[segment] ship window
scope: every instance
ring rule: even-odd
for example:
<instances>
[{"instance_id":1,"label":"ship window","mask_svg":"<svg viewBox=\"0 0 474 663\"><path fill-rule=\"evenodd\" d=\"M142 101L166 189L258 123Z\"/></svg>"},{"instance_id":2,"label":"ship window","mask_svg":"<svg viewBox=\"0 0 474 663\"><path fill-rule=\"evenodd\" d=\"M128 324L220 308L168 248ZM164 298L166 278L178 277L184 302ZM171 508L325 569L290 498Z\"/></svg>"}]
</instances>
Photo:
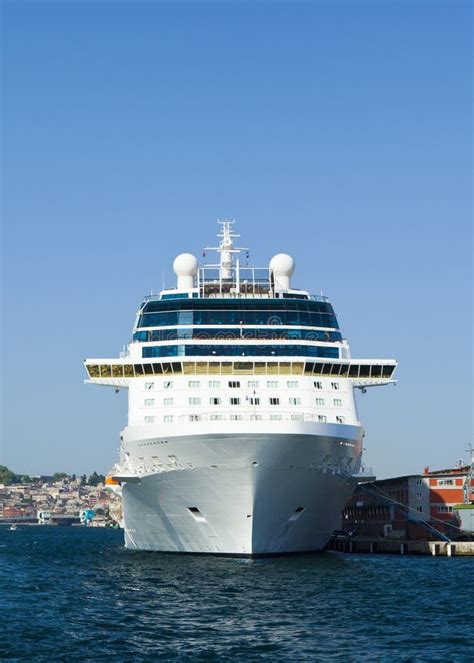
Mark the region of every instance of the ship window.
<instances>
[{"instance_id":1,"label":"ship window","mask_svg":"<svg viewBox=\"0 0 474 663\"><path fill-rule=\"evenodd\" d=\"M169 389L173 388L173 381L165 380L163 383L164 390L165 389Z\"/></svg>"},{"instance_id":2,"label":"ship window","mask_svg":"<svg viewBox=\"0 0 474 663\"><path fill-rule=\"evenodd\" d=\"M278 374L278 363L274 362L268 362L267 365L267 374Z\"/></svg>"},{"instance_id":3,"label":"ship window","mask_svg":"<svg viewBox=\"0 0 474 663\"><path fill-rule=\"evenodd\" d=\"M318 415L318 421L321 422L325 422L327 421L327 417L324 415Z\"/></svg>"},{"instance_id":4,"label":"ship window","mask_svg":"<svg viewBox=\"0 0 474 663\"><path fill-rule=\"evenodd\" d=\"M344 423L344 419L345 420L343 416L336 416L336 422L340 423Z\"/></svg>"},{"instance_id":5,"label":"ship window","mask_svg":"<svg viewBox=\"0 0 474 663\"><path fill-rule=\"evenodd\" d=\"M287 387L290 388L298 388L299 385L298 381L288 381L287 383Z\"/></svg>"},{"instance_id":6,"label":"ship window","mask_svg":"<svg viewBox=\"0 0 474 663\"><path fill-rule=\"evenodd\" d=\"M247 382L247 387L250 388L254 388L254 389L259 387L259 382L254 380L252 380Z\"/></svg>"},{"instance_id":7,"label":"ship window","mask_svg":"<svg viewBox=\"0 0 474 663\"><path fill-rule=\"evenodd\" d=\"M335 390L339 390L340 386L338 382L331 382L331 389Z\"/></svg>"},{"instance_id":8,"label":"ship window","mask_svg":"<svg viewBox=\"0 0 474 663\"><path fill-rule=\"evenodd\" d=\"M230 404L233 405L239 405L240 403L240 398L236 398L234 397L235 398L230 398Z\"/></svg>"},{"instance_id":9,"label":"ship window","mask_svg":"<svg viewBox=\"0 0 474 663\"><path fill-rule=\"evenodd\" d=\"M211 397L209 400L210 404L213 405L220 405L221 403L221 398L215 397Z\"/></svg>"},{"instance_id":10,"label":"ship window","mask_svg":"<svg viewBox=\"0 0 474 663\"><path fill-rule=\"evenodd\" d=\"M200 405L201 403L201 398L197 397L190 397L189 400L189 404L192 405Z\"/></svg>"},{"instance_id":11,"label":"ship window","mask_svg":"<svg viewBox=\"0 0 474 663\"><path fill-rule=\"evenodd\" d=\"M315 400L315 404L318 406L324 406L325 403L324 398L316 398Z\"/></svg>"},{"instance_id":12,"label":"ship window","mask_svg":"<svg viewBox=\"0 0 474 663\"><path fill-rule=\"evenodd\" d=\"M253 371L253 363L247 362L235 362L234 367L234 373L252 373Z\"/></svg>"},{"instance_id":13,"label":"ship window","mask_svg":"<svg viewBox=\"0 0 474 663\"><path fill-rule=\"evenodd\" d=\"M207 362L197 362L196 365L196 374L207 374L208 370L208 366Z\"/></svg>"},{"instance_id":14,"label":"ship window","mask_svg":"<svg viewBox=\"0 0 474 663\"><path fill-rule=\"evenodd\" d=\"M394 367L389 365L385 365L384 367L383 365L383 377L386 378L390 378L392 374Z\"/></svg>"},{"instance_id":15,"label":"ship window","mask_svg":"<svg viewBox=\"0 0 474 663\"><path fill-rule=\"evenodd\" d=\"M181 362L173 362L171 365L174 373L182 373L182 366Z\"/></svg>"},{"instance_id":16,"label":"ship window","mask_svg":"<svg viewBox=\"0 0 474 663\"><path fill-rule=\"evenodd\" d=\"M250 420L261 420L263 419L263 415L259 414L251 414L250 416Z\"/></svg>"},{"instance_id":17,"label":"ship window","mask_svg":"<svg viewBox=\"0 0 474 663\"><path fill-rule=\"evenodd\" d=\"M338 407L342 406L342 400L338 398L334 398L333 401L334 406L338 406Z\"/></svg>"},{"instance_id":18,"label":"ship window","mask_svg":"<svg viewBox=\"0 0 474 663\"><path fill-rule=\"evenodd\" d=\"M210 364L209 362L209 373L212 374L220 374L220 363L215 362L211 362Z\"/></svg>"},{"instance_id":19,"label":"ship window","mask_svg":"<svg viewBox=\"0 0 474 663\"><path fill-rule=\"evenodd\" d=\"M188 381L188 387L191 388L199 388L200 386L200 381L192 380L194 381Z\"/></svg>"},{"instance_id":20,"label":"ship window","mask_svg":"<svg viewBox=\"0 0 474 663\"><path fill-rule=\"evenodd\" d=\"M330 375L331 371L331 364L326 364L322 365L322 371L321 371L323 375Z\"/></svg>"},{"instance_id":21,"label":"ship window","mask_svg":"<svg viewBox=\"0 0 474 663\"><path fill-rule=\"evenodd\" d=\"M332 364L331 369L331 375L339 375L340 367L340 365L338 364Z\"/></svg>"},{"instance_id":22,"label":"ship window","mask_svg":"<svg viewBox=\"0 0 474 663\"><path fill-rule=\"evenodd\" d=\"M256 362L255 365L255 373L258 374L265 374L266 372L266 364L263 362Z\"/></svg>"},{"instance_id":23,"label":"ship window","mask_svg":"<svg viewBox=\"0 0 474 663\"><path fill-rule=\"evenodd\" d=\"M341 369L339 374L341 377L349 375L348 374L349 368L349 364L343 364L342 366L341 364Z\"/></svg>"},{"instance_id":24,"label":"ship window","mask_svg":"<svg viewBox=\"0 0 474 663\"><path fill-rule=\"evenodd\" d=\"M242 420L243 418L244 417L240 414L231 414L230 417L231 420Z\"/></svg>"},{"instance_id":25,"label":"ship window","mask_svg":"<svg viewBox=\"0 0 474 663\"><path fill-rule=\"evenodd\" d=\"M169 423L173 422L173 415L164 415L163 421L165 422L163 423Z\"/></svg>"},{"instance_id":26,"label":"ship window","mask_svg":"<svg viewBox=\"0 0 474 663\"><path fill-rule=\"evenodd\" d=\"M293 375L299 375L303 374L304 367L304 363L300 362L294 362L291 366ZM321 349L321 352L329 350L329 349L325 348L314 348L308 347L308 354L313 354L313 350L317 355ZM332 355L326 354L326 356L333 356L337 357L339 352L337 349L335 350L330 349L330 350L336 354ZM295 354L306 354L300 347Z\"/></svg>"},{"instance_id":27,"label":"ship window","mask_svg":"<svg viewBox=\"0 0 474 663\"><path fill-rule=\"evenodd\" d=\"M123 377L123 369L122 365L112 365L112 376L115 377Z\"/></svg>"},{"instance_id":28,"label":"ship window","mask_svg":"<svg viewBox=\"0 0 474 663\"><path fill-rule=\"evenodd\" d=\"M156 363L151 366L153 366L154 374L157 375L161 375L163 372L162 364Z\"/></svg>"},{"instance_id":29,"label":"ship window","mask_svg":"<svg viewBox=\"0 0 474 663\"><path fill-rule=\"evenodd\" d=\"M368 378L370 375L370 365L361 365L360 369L360 373L359 377L364 378Z\"/></svg>"},{"instance_id":30,"label":"ship window","mask_svg":"<svg viewBox=\"0 0 474 663\"><path fill-rule=\"evenodd\" d=\"M152 375L153 373L153 366L150 364L144 364L143 367L144 367L144 371L146 375Z\"/></svg>"},{"instance_id":31,"label":"ship window","mask_svg":"<svg viewBox=\"0 0 474 663\"><path fill-rule=\"evenodd\" d=\"M145 399L144 403L146 407L147 406L153 406L155 404L155 400L153 399Z\"/></svg>"},{"instance_id":32,"label":"ship window","mask_svg":"<svg viewBox=\"0 0 474 663\"><path fill-rule=\"evenodd\" d=\"M211 414L210 416L210 420L222 420L222 418L223 418L221 414Z\"/></svg>"},{"instance_id":33,"label":"ship window","mask_svg":"<svg viewBox=\"0 0 474 663\"><path fill-rule=\"evenodd\" d=\"M279 386L279 382L277 381L267 381L267 387L270 388L278 388Z\"/></svg>"},{"instance_id":34,"label":"ship window","mask_svg":"<svg viewBox=\"0 0 474 663\"><path fill-rule=\"evenodd\" d=\"M372 365L371 370L371 377L374 378L378 378L382 377L382 366L378 365Z\"/></svg>"},{"instance_id":35,"label":"ship window","mask_svg":"<svg viewBox=\"0 0 474 663\"><path fill-rule=\"evenodd\" d=\"M294 398L289 398L289 404L292 405L300 405L301 403L301 398L296 397Z\"/></svg>"},{"instance_id":36,"label":"ship window","mask_svg":"<svg viewBox=\"0 0 474 663\"><path fill-rule=\"evenodd\" d=\"M287 375L291 374L292 370L291 369L291 363L289 362L281 362L279 365L279 374L282 375Z\"/></svg>"},{"instance_id":37,"label":"ship window","mask_svg":"<svg viewBox=\"0 0 474 663\"><path fill-rule=\"evenodd\" d=\"M282 415L280 414L270 414L270 420L280 420L282 419Z\"/></svg>"},{"instance_id":38,"label":"ship window","mask_svg":"<svg viewBox=\"0 0 474 663\"><path fill-rule=\"evenodd\" d=\"M232 374L233 370L232 362L222 362L221 367L221 373L224 374Z\"/></svg>"},{"instance_id":39,"label":"ship window","mask_svg":"<svg viewBox=\"0 0 474 663\"><path fill-rule=\"evenodd\" d=\"M209 380L209 388L214 388L219 389L220 387L220 381L211 380L210 382Z\"/></svg>"},{"instance_id":40,"label":"ship window","mask_svg":"<svg viewBox=\"0 0 474 663\"><path fill-rule=\"evenodd\" d=\"M172 405L173 403L173 398L164 398L163 403L166 406Z\"/></svg>"},{"instance_id":41,"label":"ship window","mask_svg":"<svg viewBox=\"0 0 474 663\"><path fill-rule=\"evenodd\" d=\"M127 377L134 377L134 370L133 365L127 364L125 365L124 366L124 376Z\"/></svg>"},{"instance_id":42,"label":"ship window","mask_svg":"<svg viewBox=\"0 0 474 663\"><path fill-rule=\"evenodd\" d=\"M228 384L229 387L232 388L240 388L241 384L240 385L240 381L229 381Z\"/></svg>"},{"instance_id":43,"label":"ship window","mask_svg":"<svg viewBox=\"0 0 474 663\"><path fill-rule=\"evenodd\" d=\"M260 403L260 398L258 397L250 397L249 400L250 405L259 405Z\"/></svg>"},{"instance_id":44,"label":"ship window","mask_svg":"<svg viewBox=\"0 0 474 663\"><path fill-rule=\"evenodd\" d=\"M280 399L276 397L272 397L274 398L270 398L269 401L270 405L279 405L280 401Z\"/></svg>"},{"instance_id":45,"label":"ship window","mask_svg":"<svg viewBox=\"0 0 474 663\"><path fill-rule=\"evenodd\" d=\"M145 390L150 390L154 389L154 382L146 382L145 385Z\"/></svg>"},{"instance_id":46,"label":"ship window","mask_svg":"<svg viewBox=\"0 0 474 663\"><path fill-rule=\"evenodd\" d=\"M314 384L314 388L319 389L323 389L323 383L320 381L314 381L313 386Z\"/></svg>"},{"instance_id":47,"label":"ship window","mask_svg":"<svg viewBox=\"0 0 474 663\"><path fill-rule=\"evenodd\" d=\"M316 364L307 362L305 365L305 374L307 374L311 375L313 372L313 370L315 365Z\"/></svg>"},{"instance_id":48,"label":"ship window","mask_svg":"<svg viewBox=\"0 0 474 663\"><path fill-rule=\"evenodd\" d=\"M359 367L358 365L350 365L349 372L349 377L358 377Z\"/></svg>"},{"instance_id":49,"label":"ship window","mask_svg":"<svg viewBox=\"0 0 474 663\"><path fill-rule=\"evenodd\" d=\"M195 363L193 362L188 362L183 364L185 365L183 366L184 370L184 374L195 374Z\"/></svg>"},{"instance_id":50,"label":"ship window","mask_svg":"<svg viewBox=\"0 0 474 663\"><path fill-rule=\"evenodd\" d=\"M99 365L87 365L86 367L91 378L95 378L100 377L100 370Z\"/></svg>"},{"instance_id":51,"label":"ship window","mask_svg":"<svg viewBox=\"0 0 474 663\"><path fill-rule=\"evenodd\" d=\"M153 416L145 416L144 418L144 422L147 423L153 423L155 421L155 417Z\"/></svg>"},{"instance_id":52,"label":"ship window","mask_svg":"<svg viewBox=\"0 0 474 663\"><path fill-rule=\"evenodd\" d=\"M100 369L101 373L101 377L111 377L111 366L109 365L101 365Z\"/></svg>"},{"instance_id":53,"label":"ship window","mask_svg":"<svg viewBox=\"0 0 474 663\"><path fill-rule=\"evenodd\" d=\"M135 372L136 376L140 376L145 374L144 373L143 366L140 364L136 364L135 367Z\"/></svg>"}]
</instances>

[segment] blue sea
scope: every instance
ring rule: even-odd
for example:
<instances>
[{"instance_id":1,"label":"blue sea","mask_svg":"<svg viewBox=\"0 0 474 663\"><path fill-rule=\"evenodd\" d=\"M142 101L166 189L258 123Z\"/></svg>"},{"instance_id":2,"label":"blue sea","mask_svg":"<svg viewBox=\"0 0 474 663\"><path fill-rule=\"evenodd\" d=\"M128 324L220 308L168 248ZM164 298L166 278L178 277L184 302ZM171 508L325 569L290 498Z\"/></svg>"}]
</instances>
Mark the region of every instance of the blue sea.
<instances>
[{"instance_id":1,"label":"blue sea","mask_svg":"<svg viewBox=\"0 0 474 663\"><path fill-rule=\"evenodd\" d=\"M346 554L331 553L250 560L221 557L132 552L123 549L123 532L116 530L24 526L15 531L0 527L0 659L11 661L399 661L474 661L473 559Z\"/></svg>"}]
</instances>

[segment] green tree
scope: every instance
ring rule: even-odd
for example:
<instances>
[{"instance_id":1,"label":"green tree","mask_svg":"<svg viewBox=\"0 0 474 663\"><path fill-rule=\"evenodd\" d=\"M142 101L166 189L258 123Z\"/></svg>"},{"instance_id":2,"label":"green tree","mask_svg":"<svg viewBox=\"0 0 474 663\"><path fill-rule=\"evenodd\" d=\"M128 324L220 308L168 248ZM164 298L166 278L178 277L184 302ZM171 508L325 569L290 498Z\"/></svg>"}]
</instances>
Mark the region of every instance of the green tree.
<instances>
[{"instance_id":1,"label":"green tree","mask_svg":"<svg viewBox=\"0 0 474 663\"><path fill-rule=\"evenodd\" d=\"M58 481L63 479L68 478L68 477L67 473L61 472L55 472L53 476L53 481Z\"/></svg>"},{"instance_id":2,"label":"green tree","mask_svg":"<svg viewBox=\"0 0 474 663\"><path fill-rule=\"evenodd\" d=\"M86 474L82 475L81 476L80 485L83 486L87 485L87 478Z\"/></svg>"},{"instance_id":3,"label":"green tree","mask_svg":"<svg viewBox=\"0 0 474 663\"><path fill-rule=\"evenodd\" d=\"M7 468L6 466L0 465L0 484L9 485L13 484L15 481L15 477L16 477L15 473Z\"/></svg>"},{"instance_id":4,"label":"green tree","mask_svg":"<svg viewBox=\"0 0 474 663\"><path fill-rule=\"evenodd\" d=\"M32 483L32 480L30 476L28 475L22 475L20 480L22 484L27 484Z\"/></svg>"},{"instance_id":5,"label":"green tree","mask_svg":"<svg viewBox=\"0 0 474 663\"><path fill-rule=\"evenodd\" d=\"M89 486L96 486L100 483L104 483L105 481L105 476L103 475L98 474L94 471L89 477L88 482L87 482Z\"/></svg>"}]
</instances>

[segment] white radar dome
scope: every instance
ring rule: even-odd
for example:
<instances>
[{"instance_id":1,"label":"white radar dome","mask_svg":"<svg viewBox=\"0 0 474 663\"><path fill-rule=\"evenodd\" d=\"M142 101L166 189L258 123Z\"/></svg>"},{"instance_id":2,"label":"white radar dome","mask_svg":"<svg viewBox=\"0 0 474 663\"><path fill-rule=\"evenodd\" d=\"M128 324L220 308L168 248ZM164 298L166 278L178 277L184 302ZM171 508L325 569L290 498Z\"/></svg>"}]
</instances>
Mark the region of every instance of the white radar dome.
<instances>
[{"instance_id":1,"label":"white radar dome","mask_svg":"<svg viewBox=\"0 0 474 663\"><path fill-rule=\"evenodd\" d=\"M289 290L291 286L290 279L294 272L295 266L295 260L288 254L281 253L274 256L271 260L269 266L273 273L275 284L276 291Z\"/></svg>"},{"instance_id":2,"label":"white radar dome","mask_svg":"<svg viewBox=\"0 0 474 663\"><path fill-rule=\"evenodd\" d=\"M176 257L173 263L173 269L177 277L177 288L185 290L193 287L194 276L197 274L198 266L198 260L194 255L187 253L183 253Z\"/></svg>"},{"instance_id":3,"label":"white radar dome","mask_svg":"<svg viewBox=\"0 0 474 663\"><path fill-rule=\"evenodd\" d=\"M295 262L293 258L287 254L281 253L276 255L271 259L270 263L270 267L274 273L275 276L279 275L284 276L291 276L294 272L295 266Z\"/></svg>"}]
</instances>

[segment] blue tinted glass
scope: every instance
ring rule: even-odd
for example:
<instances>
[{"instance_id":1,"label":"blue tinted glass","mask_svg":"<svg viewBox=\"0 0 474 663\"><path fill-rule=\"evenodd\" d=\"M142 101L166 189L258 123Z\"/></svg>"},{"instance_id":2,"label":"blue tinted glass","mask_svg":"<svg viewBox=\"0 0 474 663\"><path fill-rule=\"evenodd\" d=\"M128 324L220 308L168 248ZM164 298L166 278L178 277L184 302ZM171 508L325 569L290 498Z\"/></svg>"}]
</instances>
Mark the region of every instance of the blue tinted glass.
<instances>
[{"instance_id":1,"label":"blue tinted glass","mask_svg":"<svg viewBox=\"0 0 474 663\"><path fill-rule=\"evenodd\" d=\"M272 329L258 328L259 327L241 329L237 327L231 328L213 327L215 328L189 328L157 329L150 331L137 331L133 336L133 340L142 342L157 341L168 341L180 338L185 339L222 339L271 340L283 339L292 340L324 341L328 342L341 341L342 337L340 331L326 331L302 329L288 329L276 327Z\"/></svg>"},{"instance_id":2,"label":"blue tinted glass","mask_svg":"<svg viewBox=\"0 0 474 663\"><path fill-rule=\"evenodd\" d=\"M196 310L198 311L177 312L149 313L139 316L138 328L161 326L170 326L178 324L197 325L237 325L241 324L252 325L312 326L316 327L339 328L335 315L317 313L270 311L266 312L244 311L210 311Z\"/></svg>"},{"instance_id":3,"label":"blue tinted glass","mask_svg":"<svg viewBox=\"0 0 474 663\"><path fill-rule=\"evenodd\" d=\"M142 358L177 356L244 356L248 357L257 356L291 356L339 358L339 352L337 348L332 348L317 346L299 346L295 345L283 346L272 345L256 346L232 345L221 346L209 345L184 345L179 346L154 346L142 348Z\"/></svg>"}]
</instances>

